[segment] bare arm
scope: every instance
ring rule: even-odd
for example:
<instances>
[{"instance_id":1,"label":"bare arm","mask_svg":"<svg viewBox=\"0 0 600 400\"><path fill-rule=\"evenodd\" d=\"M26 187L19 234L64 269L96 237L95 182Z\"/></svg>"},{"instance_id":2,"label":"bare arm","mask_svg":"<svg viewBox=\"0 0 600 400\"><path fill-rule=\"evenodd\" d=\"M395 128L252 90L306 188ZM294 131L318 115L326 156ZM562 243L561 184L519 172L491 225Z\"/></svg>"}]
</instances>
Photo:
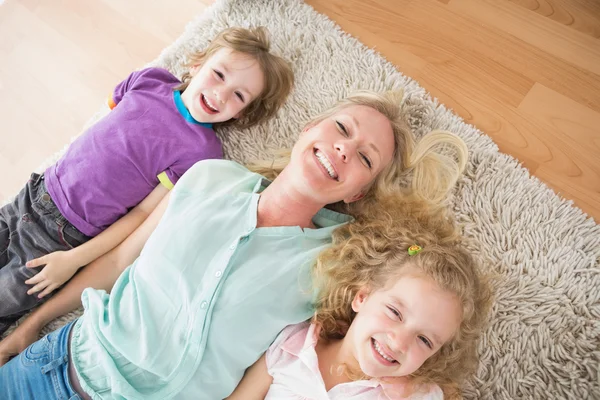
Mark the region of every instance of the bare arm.
<instances>
[{"instance_id":1,"label":"bare arm","mask_svg":"<svg viewBox=\"0 0 600 400\"><path fill-rule=\"evenodd\" d=\"M265 354L260 359L246 370L243 378L235 390L226 400L264 400L273 379L268 373Z\"/></svg>"},{"instance_id":2,"label":"bare arm","mask_svg":"<svg viewBox=\"0 0 600 400\"><path fill-rule=\"evenodd\" d=\"M170 194L167 194L141 226L116 248L97 259L82 270L59 292L36 310L8 336L0 342L0 366L6 363L10 357L19 353L32 343L37 340L41 329L49 322L58 317L76 309L81 305L81 295L84 289L88 287L110 291L115 282L124 269L132 263L139 255L144 245L163 215L169 200Z\"/></svg>"},{"instance_id":3,"label":"bare arm","mask_svg":"<svg viewBox=\"0 0 600 400\"><path fill-rule=\"evenodd\" d=\"M30 295L41 291L40 298L50 293L72 277L78 269L110 251L118 245L146 220L169 191L160 183L147 197L128 213L113 224L107 229L89 241L69 251L58 251L27 262L27 267L32 268L47 265L44 269L25 283L33 285L28 291Z\"/></svg>"}]
</instances>

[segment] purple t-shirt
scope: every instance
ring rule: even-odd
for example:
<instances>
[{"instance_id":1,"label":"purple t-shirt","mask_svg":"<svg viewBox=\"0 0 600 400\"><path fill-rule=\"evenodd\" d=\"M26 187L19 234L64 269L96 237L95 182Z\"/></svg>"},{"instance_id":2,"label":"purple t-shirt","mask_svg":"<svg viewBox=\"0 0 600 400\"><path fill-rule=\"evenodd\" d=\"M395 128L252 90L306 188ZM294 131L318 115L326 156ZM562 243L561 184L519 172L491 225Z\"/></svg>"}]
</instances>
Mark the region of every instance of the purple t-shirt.
<instances>
[{"instance_id":1,"label":"purple t-shirt","mask_svg":"<svg viewBox=\"0 0 600 400\"><path fill-rule=\"evenodd\" d=\"M174 92L173 88L182 82L165 69L149 68L133 73L116 87L110 104L117 104L110 113L91 127L80 137L72 143L62 158L45 172L45 182L50 195L65 218L83 233L89 236L97 235L139 203L159 184L158 174L173 184L198 160L222 158L222 146L210 124L202 124L194 120L183 104L179 92Z\"/></svg>"}]
</instances>

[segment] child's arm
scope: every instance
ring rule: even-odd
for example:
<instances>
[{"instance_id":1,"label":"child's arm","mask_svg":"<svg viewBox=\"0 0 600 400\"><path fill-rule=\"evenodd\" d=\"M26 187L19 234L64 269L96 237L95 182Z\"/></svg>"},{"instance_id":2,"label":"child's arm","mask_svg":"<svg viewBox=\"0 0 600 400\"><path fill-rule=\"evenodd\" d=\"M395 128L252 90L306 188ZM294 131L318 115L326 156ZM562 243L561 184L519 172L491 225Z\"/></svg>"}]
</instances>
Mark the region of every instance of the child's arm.
<instances>
[{"instance_id":1,"label":"child's arm","mask_svg":"<svg viewBox=\"0 0 600 400\"><path fill-rule=\"evenodd\" d=\"M83 244L68 251L57 251L30 261L25 265L29 268L33 268L46 265L44 269L24 283L34 286L27 291L29 295L42 291L37 297L42 298L56 289L73 276L78 269L94 260L116 247L140 225L156 207L169 191L165 186L159 184L142 202L100 234Z\"/></svg>"},{"instance_id":2,"label":"child's arm","mask_svg":"<svg viewBox=\"0 0 600 400\"><path fill-rule=\"evenodd\" d=\"M252 400L257 399L264 400L273 379L268 373L266 361L266 356L264 355L250 367L246 371L243 378L234 391L226 400Z\"/></svg>"},{"instance_id":3,"label":"child's arm","mask_svg":"<svg viewBox=\"0 0 600 400\"><path fill-rule=\"evenodd\" d=\"M18 354L35 341L39 339L39 333L44 326L54 319L76 309L81 306L81 295L84 289L88 287L110 291L115 282L124 269L135 261L147 240L158 224L166 209L170 195L168 193L141 226L118 246L84 268L60 291L53 297L34 311L9 335L0 341L0 366L4 365L11 357Z\"/></svg>"}]
</instances>

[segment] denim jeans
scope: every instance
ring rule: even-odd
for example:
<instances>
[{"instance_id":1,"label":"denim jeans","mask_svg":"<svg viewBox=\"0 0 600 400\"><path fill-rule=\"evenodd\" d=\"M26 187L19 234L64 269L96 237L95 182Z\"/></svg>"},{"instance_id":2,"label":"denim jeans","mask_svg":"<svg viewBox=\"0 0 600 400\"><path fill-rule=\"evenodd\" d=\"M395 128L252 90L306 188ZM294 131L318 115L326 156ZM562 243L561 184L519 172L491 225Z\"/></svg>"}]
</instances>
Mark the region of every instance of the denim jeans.
<instances>
[{"instance_id":1,"label":"denim jeans","mask_svg":"<svg viewBox=\"0 0 600 400\"><path fill-rule=\"evenodd\" d=\"M27 348L0 369L0 399L7 400L39 399L44 400L71 400L80 399L79 395L75 392L68 378L69 352L69 335L75 320L63 327L47 335Z\"/></svg>"},{"instance_id":2,"label":"denim jeans","mask_svg":"<svg viewBox=\"0 0 600 400\"><path fill-rule=\"evenodd\" d=\"M57 208L46 189L43 175L32 174L30 180L13 201L0 209L0 336L15 322L33 308L52 296L46 296L42 299L38 299L37 294L30 295L26 292L32 287L24 283L26 280L36 275L43 267L35 268L26 268L25 263L30 260L60 250L68 250L84 243L89 239L65 219Z\"/></svg>"}]
</instances>

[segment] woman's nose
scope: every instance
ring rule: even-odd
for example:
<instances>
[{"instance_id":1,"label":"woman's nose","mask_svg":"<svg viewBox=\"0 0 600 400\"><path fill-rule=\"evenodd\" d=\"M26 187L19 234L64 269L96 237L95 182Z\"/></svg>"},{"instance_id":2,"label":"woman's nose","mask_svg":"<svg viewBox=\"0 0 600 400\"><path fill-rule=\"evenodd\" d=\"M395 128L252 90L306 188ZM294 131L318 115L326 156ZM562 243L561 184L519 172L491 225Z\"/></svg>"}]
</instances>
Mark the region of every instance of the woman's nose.
<instances>
[{"instance_id":1,"label":"woman's nose","mask_svg":"<svg viewBox=\"0 0 600 400\"><path fill-rule=\"evenodd\" d=\"M354 151L353 148L355 147L351 141L339 141L341 142L336 143L335 147L336 151L344 163L350 160L350 158Z\"/></svg>"}]
</instances>

